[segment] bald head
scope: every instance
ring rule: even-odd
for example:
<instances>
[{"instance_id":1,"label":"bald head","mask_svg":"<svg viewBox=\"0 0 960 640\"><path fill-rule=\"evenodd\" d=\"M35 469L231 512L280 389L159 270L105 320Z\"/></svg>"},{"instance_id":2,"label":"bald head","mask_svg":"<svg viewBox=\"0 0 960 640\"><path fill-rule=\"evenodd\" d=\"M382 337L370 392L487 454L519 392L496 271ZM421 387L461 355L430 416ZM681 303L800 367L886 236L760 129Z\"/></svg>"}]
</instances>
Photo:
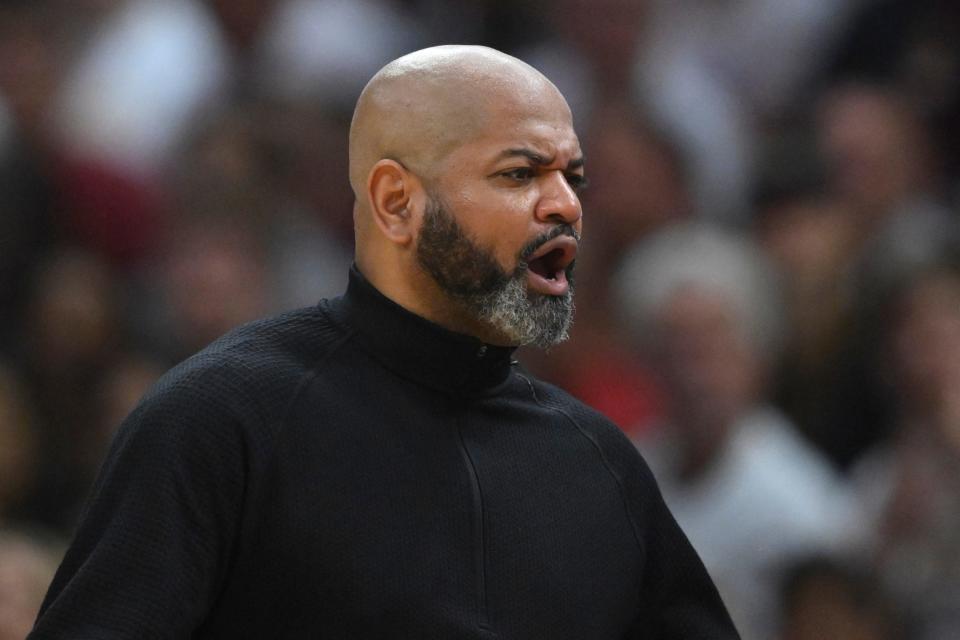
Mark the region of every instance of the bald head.
<instances>
[{"instance_id":1,"label":"bald head","mask_svg":"<svg viewBox=\"0 0 960 640\"><path fill-rule=\"evenodd\" d=\"M485 130L495 113L508 109L530 108L548 102L566 104L556 87L537 70L516 58L490 48L477 46L447 45L419 50L389 63L370 80L358 100L350 130L350 179L359 207L366 207L366 181L371 168L380 159L394 159L424 178L431 178L440 161L453 149Z\"/></svg>"}]
</instances>

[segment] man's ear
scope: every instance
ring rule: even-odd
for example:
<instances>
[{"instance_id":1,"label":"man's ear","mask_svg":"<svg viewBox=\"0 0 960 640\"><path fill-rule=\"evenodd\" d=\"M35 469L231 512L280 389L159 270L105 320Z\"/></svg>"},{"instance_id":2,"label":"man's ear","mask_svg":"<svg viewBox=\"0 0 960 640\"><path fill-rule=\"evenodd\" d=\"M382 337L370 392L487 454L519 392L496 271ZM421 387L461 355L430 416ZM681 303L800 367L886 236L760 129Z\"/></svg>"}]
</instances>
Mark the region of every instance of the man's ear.
<instances>
[{"instance_id":1,"label":"man's ear","mask_svg":"<svg viewBox=\"0 0 960 640\"><path fill-rule=\"evenodd\" d=\"M409 245L415 237L417 219L414 208L421 185L418 178L397 161L389 159L383 159L374 164L369 174L367 188L373 218L381 231L389 240L401 245Z\"/></svg>"}]
</instances>

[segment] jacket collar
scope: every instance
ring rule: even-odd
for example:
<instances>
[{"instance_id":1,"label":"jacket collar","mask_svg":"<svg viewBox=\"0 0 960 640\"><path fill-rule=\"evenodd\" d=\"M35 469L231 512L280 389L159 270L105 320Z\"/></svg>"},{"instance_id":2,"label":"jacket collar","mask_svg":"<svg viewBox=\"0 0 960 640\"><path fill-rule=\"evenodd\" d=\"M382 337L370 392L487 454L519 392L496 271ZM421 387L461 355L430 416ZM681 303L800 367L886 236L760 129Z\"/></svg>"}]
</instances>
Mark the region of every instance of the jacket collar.
<instances>
[{"instance_id":1,"label":"jacket collar","mask_svg":"<svg viewBox=\"0 0 960 640\"><path fill-rule=\"evenodd\" d=\"M344 296L331 302L328 308L337 320L353 331L360 346L389 370L433 389L457 395L469 395L478 393L502 383L508 377L512 363L512 354L515 348L490 345L474 337L450 331L407 310L381 293L353 266L350 271L347 290Z\"/></svg>"}]
</instances>

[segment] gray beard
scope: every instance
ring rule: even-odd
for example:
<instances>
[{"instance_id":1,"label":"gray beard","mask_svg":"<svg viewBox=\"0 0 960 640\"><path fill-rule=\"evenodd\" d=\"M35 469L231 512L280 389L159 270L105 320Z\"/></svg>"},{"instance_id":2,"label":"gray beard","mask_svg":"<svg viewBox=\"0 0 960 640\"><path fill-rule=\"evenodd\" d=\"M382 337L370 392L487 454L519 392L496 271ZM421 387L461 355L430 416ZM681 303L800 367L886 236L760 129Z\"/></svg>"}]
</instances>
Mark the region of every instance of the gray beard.
<instances>
[{"instance_id":1,"label":"gray beard","mask_svg":"<svg viewBox=\"0 0 960 640\"><path fill-rule=\"evenodd\" d=\"M428 201L416 251L419 264L437 282L438 286L466 311L502 334L515 345L531 345L547 349L568 339L574 311L573 294L573 263L565 271L570 285L568 291L562 296L531 294L527 288L527 258L543 243L559 235L577 236L571 225L561 225L526 245L518 258L518 267L511 273L505 272L498 264L492 252L476 244L456 221L442 206L438 198L432 197Z\"/></svg>"}]
</instances>

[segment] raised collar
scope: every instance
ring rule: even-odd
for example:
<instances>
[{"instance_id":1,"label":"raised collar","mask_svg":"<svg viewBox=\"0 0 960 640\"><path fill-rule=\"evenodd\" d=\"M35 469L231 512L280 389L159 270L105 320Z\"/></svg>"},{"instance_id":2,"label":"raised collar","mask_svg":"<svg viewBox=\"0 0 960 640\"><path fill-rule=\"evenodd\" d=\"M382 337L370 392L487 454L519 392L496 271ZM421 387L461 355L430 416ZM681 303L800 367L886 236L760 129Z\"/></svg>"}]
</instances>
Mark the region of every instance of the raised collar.
<instances>
[{"instance_id":1,"label":"raised collar","mask_svg":"<svg viewBox=\"0 0 960 640\"><path fill-rule=\"evenodd\" d=\"M344 296L331 302L328 307L334 318L353 331L362 348L387 368L400 375L436 390L457 395L470 395L482 392L503 382L509 376L514 348L490 345L474 337L450 331L407 310L382 294L353 266L350 271L347 290Z\"/></svg>"}]
</instances>

